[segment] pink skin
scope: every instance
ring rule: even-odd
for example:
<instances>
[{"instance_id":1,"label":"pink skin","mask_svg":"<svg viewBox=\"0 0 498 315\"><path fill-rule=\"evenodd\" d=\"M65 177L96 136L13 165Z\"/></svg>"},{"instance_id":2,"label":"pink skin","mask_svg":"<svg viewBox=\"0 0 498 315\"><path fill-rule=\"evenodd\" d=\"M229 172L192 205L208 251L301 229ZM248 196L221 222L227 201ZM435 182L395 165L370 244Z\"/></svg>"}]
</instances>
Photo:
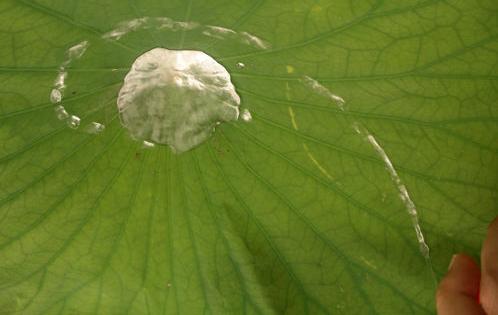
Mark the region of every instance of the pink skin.
<instances>
[{"instance_id":1,"label":"pink skin","mask_svg":"<svg viewBox=\"0 0 498 315\"><path fill-rule=\"evenodd\" d=\"M481 254L481 267L470 257L464 254L457 254L452 258L447 275L442 280L439 285L436 296L438 315L498 315L498 216L489 226L487 236L483 243Z\"/></svg>"}]
</instances>

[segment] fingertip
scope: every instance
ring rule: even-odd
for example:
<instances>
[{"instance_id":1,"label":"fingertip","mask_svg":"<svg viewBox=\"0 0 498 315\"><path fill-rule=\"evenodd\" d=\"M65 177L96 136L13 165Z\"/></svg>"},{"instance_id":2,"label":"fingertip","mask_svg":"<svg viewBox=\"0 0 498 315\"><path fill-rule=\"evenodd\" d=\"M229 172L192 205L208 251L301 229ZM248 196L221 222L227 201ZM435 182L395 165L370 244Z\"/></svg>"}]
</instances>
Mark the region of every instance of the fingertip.
<instances>
[{"instance_id":1,"label":"fingertip","mask_svg":"<svg viewBox=\"0 0 498 315\"><path fill-rule=\"evenodd\" d=\"M486 276L494 279L494 280L498 279L498 217L493 220L493 221L488 227L487 235L483 243L481 254L481 258L483 281Z\"/></svg>"},{"instance_id":2,"label":"fingertip","mask_svg":"<svg viewBox=\"0 0 498 315\"><path fill-rule=\"evenodd\" d=\"M448 273L440 283L436 295L438 314L484 314L478 302L480 275L480 271L478 266L470 256L463 254L457 254L452 257L449 267Z\"/></svg>"},{"instance_id":3,"label":"fingertip","mask_svg":"<svg viewBox=\"0 0 498 315\"><path fill-rule=\"evenodd\" d=\"M483 272L485 273L489 271L488 269L492 269L493 272L497 271L498 267L496 263L498 260L498 217L496 217L488 226L486 237L483 242L482 246L481 255L481 260Z\"/></svg>"},{"instance_id":4,"label":"fingertip","mask_svg":"<svg viewBox=\"0 0 498 315\"><path fill-rule=\"evenodd\" d=\"M437 296L444 295L448 292L454 292L470 296L477 297L479 291L480 271L478 266L472 258L465 254L457 254L452 257L449 265L448 272L439 284Z\"/></svg>"},{"instance_id":5,"label":"fingertip","mask_svg":"<svg viewBox=\"0 0 498 315\"><path fill-rule=\"evenodd\" d=\"M483 309L485 310L487 314L492 314L494 315L498 314L498 284L497 280L493 277L485 276L483 274L483 278L481 284L480 296L479 299Z\"/></svg>"},{"instance_id":6,"label":"fingertip","mask_svg":"<svg viewBox=\"0 0 498 315\"><path fill-rule=\"evenodd\" d=\"M484 241L481 253L482 273L480 291L480 299L482 306L488 314L498 314L498 216L489 225L486 239Z\"/></svg>"},{"instance_id":7,"label":"fingertip","mask_svg":"<svg viewBox=\"0 0 498 315\"><path fill-rule=\"evenodd\" d=\"M488 232L497 231L498 231L498 216L489 224L488 228Z\"/></svg>"},{"instance_id":8,"label":"fingertip","mask_svg":"<svg viewBox=\"0 0 498 315\"><path fill-rule=\"evenodd\" d=\"M474 285L479 286L480 273L480 269L474 259L468 255L463 253L454 254L450 262L449 268L447 276L452 279L461 287L461 284L470 284Z\"/></svg>"}]
</instances>

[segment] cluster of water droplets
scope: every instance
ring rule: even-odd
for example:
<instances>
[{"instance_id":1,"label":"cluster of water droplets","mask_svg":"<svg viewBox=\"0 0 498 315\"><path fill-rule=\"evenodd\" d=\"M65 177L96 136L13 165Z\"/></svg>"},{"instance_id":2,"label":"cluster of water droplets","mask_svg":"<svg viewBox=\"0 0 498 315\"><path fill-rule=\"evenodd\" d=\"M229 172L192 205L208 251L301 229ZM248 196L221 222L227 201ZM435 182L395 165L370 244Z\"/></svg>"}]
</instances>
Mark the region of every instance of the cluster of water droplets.
<instances>
[{"instance_id":1,"label":"cluster of water droplets","mask_svg":"<svg viewBox=\"0 0 498 315\"><path fill-rule=\"evenodd\" d=\"M189 150L198 145L208 138L222 122L238 120L239 116L243 122L250 122L253 118L247 107L239 113L240 98L231 83L228 71L205 53L200 51L172 51L162 48L157 48L138 56L126 77L118 98L118 107L122 124L134 139L143 141L143 148L152 148L157 144L168 144L177 154ZM221 40L233 40L257 49L268 49L270 45L259 37L246 32L240 32L219 26L205 25L195 22L176 21L167 17L143 17L119 23L116 28L101 36L108 41L118 41L131 32L140 30L197 31L205 36ZM237 61L235 68L241 70L245 68L245 64ZM181 100L177 99L176 95L181 95ZM232 114L230 108L236 109Z\"/></svg>"},{"instance_id":2,"label":"cluster of water droplets","mask_svg":"<svg viewBox=\"0 0 498 315\"><path fill-rule=\"evenodd\" d=\"M129 33L140 30L146 30L150 29L158 31L198 31L204 36L213 38L219 40L233 40L257 49L268 49L270 46L266 41L254 35L247 32L241 32L223 27L210 25L205 25L195 22L176 21L167 17L142 17L119 23L116 28L102 35L102 39L110 41L118 41ZM73 46L67 50L65 59L60 66L50 94L50 102L55 105L54 110L57 119L65 122L68 127L72 129L78 129L91 134L97 134L105 131L105 125L98 122L90 122L82 126L82 118L75 114L68 112L64 105L64 93L67 87L66 82L68 75L68 70L73 62L83 57L89 46L89 41L83 41L78 44ZM252 121L252 115L246 107L240 114L237 109L235 120L240 117L243 122L248 122ZM141 71L154 71L162 66L156 62L152 62L147 65L147 69L142 65ZM145 139L143 142L143 148L152 148L157 144L149 139ZM241 70L245 68L245 64L241 62L236 62L235 68ZM217 120L213 126L218 126L223 121ZM120 114L124 111L121 107Z\"/></svg>"},{"instance_id":3,"label":"cluster of water droplets","mask_svg":"<svg viewBox=\"0 0 498 315\"><path fill-rule=\"evenodd\" d=\"M72 62L81 58L87 50L89 45L89 41L84 41L70 48L66 51L66 57L64 61L60 66L50 94L50 102L55 105L54 110L57 119L65 122L68 127L72 129L78 129L81 124L81 119L79 116L68 113L63 104L64 94L67 87L66 84L66 80L68 76L68 68L72 63ZM102 123L92 122L83 129L89 133L96 134L104 131L105 127Z\"/></svg>"},{"instance_id":4,"label":"cluster of water droplets","mask_svg":"<svg viewBox=\"0 0 498 315\"><path fill-rule=\"evenodd\" d=\"M199 31L202 35L220 40L230 40L238 42L242 44L251 46L258 49L267 49L271 46L267 42L255 35L244 31L240 32L224 27L209 25L205 25L195 22L177 21L167 17L142 17L119 23L116 28L104 34L102 38L109 40L119 40L128 33L140 30L164 30L176 32L177 31Z\"/></svg>"}]
</instances>

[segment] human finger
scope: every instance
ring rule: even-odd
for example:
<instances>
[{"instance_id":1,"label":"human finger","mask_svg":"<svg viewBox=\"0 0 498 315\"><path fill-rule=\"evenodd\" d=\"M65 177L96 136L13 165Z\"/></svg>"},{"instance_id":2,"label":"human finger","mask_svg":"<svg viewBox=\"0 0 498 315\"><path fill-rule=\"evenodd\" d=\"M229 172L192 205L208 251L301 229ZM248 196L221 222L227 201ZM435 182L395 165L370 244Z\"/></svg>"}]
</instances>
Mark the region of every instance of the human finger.
<instances>
[{"instance_id":1,"label":"human finger","mask_svg":"<svg viewBox=\"0 0 498 315\"><path fill-rule=\"evenodd\" d=\"M489 226L487 236L483 244L481 255L481 260L482 270L480 292L480 299L482 306L488 315L498 315L498 216Z\"/></svg>"},{"instance_id":2,"label":"human finger","mask_svg":"<svg viewBox=\"0 0 498 315\"><path fill-rule=\"evenodd\" d=\"M480 279L480 269L473 259L466 255L462 254L458 254L453 257L447 274L440 283L436 295L438 315L485 315L485 314L478 302Z\"/></svg>"}]
</instances>

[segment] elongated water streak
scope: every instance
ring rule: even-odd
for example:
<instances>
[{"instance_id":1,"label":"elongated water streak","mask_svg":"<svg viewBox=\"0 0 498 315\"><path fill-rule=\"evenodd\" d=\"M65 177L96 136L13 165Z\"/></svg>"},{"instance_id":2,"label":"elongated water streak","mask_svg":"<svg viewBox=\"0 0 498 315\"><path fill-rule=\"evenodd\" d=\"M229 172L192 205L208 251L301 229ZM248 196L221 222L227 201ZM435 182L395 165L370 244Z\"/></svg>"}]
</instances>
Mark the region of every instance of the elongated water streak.
<instances>
[{"instance_id":1,"label":"elongated water streak","mask_svg":"<svg viewBox=\"0 0 498 315\"><path fill-rule=\"evenodd\" d=\"M344 107L345 101L343 98L331 92L331 91L321 84L316 80L308 76L303 76L302 81L305 85L318 94L322 96L327 98L332 101L338 106L340 110L344 111L345 109Z\"/></svg>"},{"instance_id":2,"label":"elongated water streak","mask_svg":"<svg viewBox=\"0 0 498 315\"><path fill-rule=\"evenodd\" d=\"M240 32L220 26L209 25L205 25L195 22L176 21L167 17L143 17L119 23L116 28L104 34L101 38L108 40L120 40L121 38L129 33L140 30L165 30L174 32L181 31L198 31L205 36L221 40L234 40L246 45L251 46L255 48L264 50L270 47L269 43L254 35L244 31Z\"/></svg>"},{"instance_id":3,"label":"elongated water streak","mask_svg":"<svg viewBox=\"0 0 498 315\"><path fill-rule=\"evenodd\" d=\"M399 197L403 202L410 217L419 245L420 250L425 259L430 259L429 251L430 252L421 229L418 217L418 213L415 205L411 198L405 185L401 180L393 164L383 148L378 142L377 140L366 128L355 122L353 126L356 132L367 140L383 161L388 172L399 193Z\"/></svg>"},{"instance_id":4,"label":"elongated water streak","mask_svg":"<svg viewBox=\"0 0 498 315\"><path fill-rule=\"evenodd\" d=\"M366 139L383 161L388 172L399 193L399 197L404 204L411 221L412 226L415 232L417 240L419 245L419 249L427 264L431 272L431 276L435 281L435 275L432 266L430 255L430 249L425 240L420 224L416 207L409 194L405 184L401 180L391 160L386 153L375 137L369 132L367 128L357 121L353 121L352 124L353 129L360 135ZM348 111L344 106L345 100L341 97L333 93L328 89L316 80L308 76L303 76L302 81L304 85L305 85L318 94L329 99L342 111Z\"/></svg>"}]
</instances>

